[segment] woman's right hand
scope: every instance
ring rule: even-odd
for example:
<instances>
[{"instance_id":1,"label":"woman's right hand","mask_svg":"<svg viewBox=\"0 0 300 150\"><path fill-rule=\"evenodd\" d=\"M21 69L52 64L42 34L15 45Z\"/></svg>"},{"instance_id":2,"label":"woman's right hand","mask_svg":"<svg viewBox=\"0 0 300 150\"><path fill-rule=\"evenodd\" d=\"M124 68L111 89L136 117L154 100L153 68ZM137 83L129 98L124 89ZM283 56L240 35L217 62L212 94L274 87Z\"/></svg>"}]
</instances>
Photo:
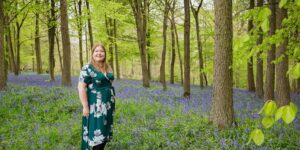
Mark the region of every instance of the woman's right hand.
<instances>
[{"instance_id":1,"label":"woman's right hand","mask_svg":"<svg viewBox=\"0 0 300 150\"><path fill-rule=\"evenodd\" d=\"M83 116L88 117L89 115L89 108L87 107L83 107Z\"/></svg>"}]
</instances>

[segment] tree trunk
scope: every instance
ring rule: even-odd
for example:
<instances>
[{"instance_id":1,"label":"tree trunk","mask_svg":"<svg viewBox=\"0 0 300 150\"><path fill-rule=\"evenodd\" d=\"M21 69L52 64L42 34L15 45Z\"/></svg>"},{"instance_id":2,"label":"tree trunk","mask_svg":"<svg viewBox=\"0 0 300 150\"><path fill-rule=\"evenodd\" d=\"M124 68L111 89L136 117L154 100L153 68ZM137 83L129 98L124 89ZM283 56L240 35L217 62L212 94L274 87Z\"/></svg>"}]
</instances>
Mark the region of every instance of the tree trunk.
<instances>
[{"instance_id":1,"label":"tree trunk","mask_svg":"<svg viewBox=\"0 0 300 150\"><path fill-rule=\"evenodd\" d=\"M17 56L16 61L17 61L16 64L16 75L19 75L20 73L20 63L21 65L20 58L20 45L21 45L20 41L21 29L22 26L17 20L16 24L17 28L16 39L16 51L17 49L16 54L16 58Z\"/></svg>"},{"instance_id":2,"label":"tree trunk","mask_svg":"<svg viewBox=\"0 0 300 150\"><path fill-rule=\"evenodd\" d=\"M256 96L259 98L263 98L264 94L263 83L263 59L261 57L262 51L260 51L257 53L256 74L256 87L255 92L256 90ZM262 43L263 37L262 33L261 33L262 31L263 30L259 29L259 36L257 40L257 45L260 45ZM257 6L260 7L264 6L263 5L263 0L258 0L257 2Z\"/></svg>"},{"instance_id":3,"label":"tree trunk","mask_svg":"<svg viewBox=\"0 0 300 150\"><path fill-rule=\"evenodd\" d=\"M297 89L296 93L299 94L300 94L300 78L296 79L296 85Z\"/></svg>"},{"instance_id":4,"label":"tree trunk","mask_svg":"<svg viewBox=\"0 0 300 150\"><path fill-rule=\"evenodd\" d=\"M165 3L164 11L163 28L163 47L161 60L160 73L160 82L161 82L163 86L163 90L166 91L167 89L166 85L165 72L165 68L166 52L166 47L167 33L166 35L167 29L167 22L169 9L168 7L167 0L165 0L164 5Z\"/></svg>"},{"instance_id":5,"label":"tree trunk","mask_svg":"<svg viewBox=\"0 0 300 150\"><path fill-rule=\"evenodd\" d=\"M117 79L120 79L120 70L119 65L118 52L117 37L117 30L116 23L116 19L114 19L114 34L113 32L114 37L115 51L115 55L116 65L116 69Z\"/></svg>"},{"instance_id":6,"label":"tree trunk","mask_svg":"<svg viewBox=\"0 0 300 150\"><path fill-rule=\"evenodd\" d=\"M59 40L58 33L57 31L55 35L56 39L57 47L59 59L60 65L60 69L62 73L63 71L63 69L62 58L60 50L60 45Z\"/></svg>"},{"instance_id":7,"label":"tree trunk","mask_svg":"<svg viewBox=\"0 0 300 150\"><path fill-rule=\"evenodd\" d=\"M190 7L189 0L184 0L184 15L185 13L184 22L184 83L183 81L184 92L183 96L185 97L189 97L190 95Z\"/></svg>"},{"instance_id":8,"label":"tree trunk","mask_svg":"<svg viewBox=\"0 0 300 150\"><path fill-rule=\"evenodd\" d=\"M151 33L150 26L147 26L146 39L147 44L146 45L147 56L147 60L148 76L150 81L151 79L151 57L149 52L151 51L149 50L151 46L151 41L150 36L151 38ZM151 15L150 14L150 4L148 1L147 6L147 16ZM148 23L150 19L150 18L149 16L148 19Z\"/></svg>"},{"instance_id":9,"label":"tree trunk","mask_svg":"<svg viewBox=\"0 0 300 150\"><path fill-rule=\"evenodd\" d=\"M6 76L7 74L5 72L5 59L4 42L4 30L5 26L4 15L3 1L1 0L0 3L0 90L4 90L6 86L7 79Z\"/></svg>"},{"instance_id":10,"label":"tree trunk","mask_svg":"<svg viewBox=\"0 0 300 150\"><path fill-rule=\"evenodd\" d=\"M282 43L277 47L276 52L276 59L278 59L281 57L283 57L282 61L276 64L276 97L277 95L276 101L278 105L278 106L282 106L287 105L290 103L290 95L289 76L287 75L288 67L289 63L288 62L287 47L288 43L287 36ZM282 27L282 22L286 17L287 19L287 10L283 8L278 8L277 6L276 17L276 27L277 29L281 29ZM279 3L279 1L276 2Z\"/></svg>"},{"instance_id":11,"label":"tree trunk","mask_svg":"<svg viewBox=\"0 0 300 150\"><path fill-rule=\"evenodd\" d=\"M145 87L149 87L150 85L149 75L147 66L147 62L146 58L147 54L146 47L146 40L147 22L147 16L145 12L146 10L147 12L147 0L139 1L135 0L134 2L131 0L130 0L130 4L132 8L135 17L137 32L137 37L140 53L140 55L142 70L143 86Z\"/></svg>"},{"instance_id":12,"label":"tree trunk","mask_svg":"<svg viewBox=\"0 0 300 150\"><path fill-rule=\"evenodd\" d=\"M55 37L56 26L55 13L55 2L54 0L50 0L51 3L50 4L51 8L48 17L48 28L49 50L48 63L49 61L49 71L50 79L51 81L55 81L54 71L55 63L54 51Z\"/></svg>"},{"instance_id":13,"label":"tree trunk","mask_svg":"<svg viewBox=\"0 0 300 150\"><path fill-rule=\"evenodd\" d=\"M82 18L81 20L82 14L82 2L83 1L79 0L77 4L76 5L76 1L74 1L75 10L75 14L77 19L78 37L79 45L79 56L80 66L80 70L83 66L83 50L82 35ZM78 3L78 11L76 7L76 6Z\"/></svg>"},{"instance_id":14,"label":"tree trunk","mask_svg":"<svg viewBox=\"0 0 300 150\"><path fill-rule=\"evenodd\" d=\"M87 0L86 0L86 4L88 16L88 27L89 33L90 47L92 48L94 44L93 43L93 34L91 22L91 18L89 5L89 1Z\"/></svg>"},{"instance_id":15,"label":"tree trunk","mask_svg":"<svg viewBox=\"0 0 300 150\"><path fill-rule=\"evenodd\" d=\"M65 86L71 86L71 60L70 41L68 24L67 5L67 1L65 0L60 0L61 21L61 33L63 44L63 64L62 81L62 85Z\"/></svg>"},{"instance_id":16,"label":"tree trunk","mask_svg":"<svg viewBox=\"0 0 300 150\"><path fill-rule=\"evenodd\" d=\"M13 71L15 75L17 75L16 68L16 64L14 52L14 48L12 43L11 32L10 28L7 24L8 35L7 33L7 46L9 49L9 54L10 62L12 70Z\"/></svg>"},{"instance_id":17,"label":"tree trunk","mask_svg":"<svg viewBox=\"0 0 300 150\"><path fill-rule=\"evenodd\" d=\"M38 74L41 74L42 72L42 64L41 55L40 40L39 25L39 14L40 13L36 12L35 17L36 17L35 24L35 49L36 61L36 65L37 69L36 69ZM40 4L39 0L36 0L36 4L38 5Z\"/></svg>"},{"instance_id":18,"label":"tree trunk","mask_svg":"<svg viewBox=\"0 0 300 150\"><path fill-rule=\"evenodd\" d=\"M253 56L251 56L248 61L247 64L247 72L248 86L248 90L252 92L256 91L255 90L254 78L253 69ZM251 36L252 35L252 31L251 31L253 28L253 21L252 19L248 21L248 32ZM250 5L249 9L252 10L250 9L254 9L254 0L250 0ZM251 49L250 50L251 52Z\"/></svg>"},{"instance_id":19,"label":"tree trunk","mask_svg":"<svg viewBox=\"0 0 300 150\"><path fill-rule=\"evenodd\" d=\"M232 0L214 0L215 22L215 47L214 66L213 89L213 98L212 105L211 114L210 118L213 124L219 128L224 128L231 127L234 120L233 97L232 84L232 68L229 66L232 66L232 39L233 35L232 26Z\"/></svg>"},{"instance_id":20,"label":"tree trunk","mask_svg":"<svg viewBox=\"0 0 300 150\"><path fill-rule=\"evenodd\" d=\"M176 56L175 52L176 54L175 45L175 37L174 24L172 22L172 18L171 20L171 41L172 45L171 43L172 47L171 62L171 68L170 83L173 84L174 84L174 76L175 60ZM175 2L173 2L173 7L170 9L174 9L175 7Z\"/></svg>"},{"instance_id":21,"label":"tree trunk","mask_svg":"<svg viewBox=\"0 0 300 150\"><path fill-rule=\"evenodd\" d=\"M177 49L179 61L180 62L179 66L180 64L180 70L181 84L183 87L183 64L181 56L180 47L179 41L178 34L175 22L174 12L172 12L172 23L174 27L175 36Z\"/></svg>"},{"instance_id":22,"label":"tree trunk","mask_svg":"<svg viewBox=\"0 0 300 150\"><path fill-rule=\"evenodd\" d=\"M199 74L200 84L200 88L203 88L204 87L203 82L204 78L203 75L204 77L203 70L203 55L202 44L200 34L199 22L198 17L199 11L202 5L203 0L201 0L201 1L197 7L197 9L195 9L191 4L192 13L194 17L195 21L196 30L197 36L197 45L198 49L199 63ZM192 5L192 2L191 3Z\"/></svg>"},{"instance_id":23,"label":"tree trunk","mask_svg":"<svg viewBox=\"0 0 300 150\"><path fill-rule=\"evenodd\" d=\"M268 51L267 58L267 62L266 79L265 89L264 98L266 100L274 100L274 91L275 73L275 66L272 62L275 58L275 44L271 45L271 49ZM271 12L270 21L270 28L269 35L271 36L275 34L276 26L276 0L269 0Z\"/></svg>"},{"instance_id":24,"label":"tree trunk","mask_svg":"<svg viewBox=\"0 0 300 150\"><path fill-rule=\"evenodd\" d=\"M108 61L112 69L113 70L114 70L114 66L113 55L113 30L112 25L113 27L112 20L112 19L107 17L105 13L105 18L106 28L109 44L109 51L110 57Z\"/></svg>"}]
</instances>

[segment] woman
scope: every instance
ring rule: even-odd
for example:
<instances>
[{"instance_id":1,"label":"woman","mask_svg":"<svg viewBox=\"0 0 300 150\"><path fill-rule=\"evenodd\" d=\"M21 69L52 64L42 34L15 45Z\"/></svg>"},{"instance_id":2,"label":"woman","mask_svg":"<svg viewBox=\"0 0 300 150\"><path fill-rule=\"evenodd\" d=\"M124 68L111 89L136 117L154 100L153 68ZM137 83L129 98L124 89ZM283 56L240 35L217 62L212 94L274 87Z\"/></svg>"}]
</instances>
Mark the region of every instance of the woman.
<instances>
[{"instance_id":1,"label":"woman","mask_svg":"<svg viewBox=\"0 0 300 150\"><path fill-rule=\"evenodd\" d=\"M98 149L104 149L105 145L112 137L113 115L114 110L115 106L114 97L114 91L112 86L112 82L114 78L112 71L108 64L106 62L106 52L105 47L101 44L96 44L92 49L92 56L91 62L83 67L80 73L79 81L78 86L79 96L83 107L82 130L82 150L91 149L89 148Z\"/></svg>"}]
</instances>

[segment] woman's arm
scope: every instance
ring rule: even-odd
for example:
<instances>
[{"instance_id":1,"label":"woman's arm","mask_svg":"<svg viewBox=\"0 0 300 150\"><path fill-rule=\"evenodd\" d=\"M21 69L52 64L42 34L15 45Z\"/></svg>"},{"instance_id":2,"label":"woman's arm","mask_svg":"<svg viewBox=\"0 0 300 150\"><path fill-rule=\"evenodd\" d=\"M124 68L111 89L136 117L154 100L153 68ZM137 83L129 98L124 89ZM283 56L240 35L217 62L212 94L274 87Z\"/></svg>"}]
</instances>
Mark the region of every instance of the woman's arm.
<instances>
[{"instance_id":1,"label":"woman's arm","mask_svg":"<svg viewBox=\"0 0 300 150\"><path fill-rule=\"evenodd\" d=\"M80 100L82 104L83 108L83 114L84 116L88 116L89 114L89 109L88 105L87 94L86 90L87 84L83 82L79 82L78 85L78 89Z\"/></svg>"}]
</instances>

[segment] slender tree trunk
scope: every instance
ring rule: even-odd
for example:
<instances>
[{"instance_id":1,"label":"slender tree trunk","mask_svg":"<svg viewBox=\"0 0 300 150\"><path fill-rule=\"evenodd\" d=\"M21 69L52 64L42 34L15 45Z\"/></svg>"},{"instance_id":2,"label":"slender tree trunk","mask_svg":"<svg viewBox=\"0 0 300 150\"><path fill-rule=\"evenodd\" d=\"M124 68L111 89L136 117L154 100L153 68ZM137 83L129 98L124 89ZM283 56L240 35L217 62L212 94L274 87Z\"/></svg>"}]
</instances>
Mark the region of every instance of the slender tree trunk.
<instances>
[{"instance_id":1,"label":"slender tree trunk","mask_svg":"<svg viewBox=\"0 0 300 150\"><path fill-rule=\"evenodd\" d=\"M147 61L148 75L150 81L151 79L151 58L150 53L151 41L150 36L151 38L151 33L150 26L147 26L146 38L147 46L146 44L147 57ZM150 4L148 1L147 6L147 16L151 15L150 14L150 11L149 6L150 8ZM148 17L148 22L150 22L150 17Z\"/></svg>"},{"instance_id":2,"label":"slender tree trunk","mask_svg":"<svg viewBox=\"0 0 300 150\"><path fill-rule=\"evenodd\" d=\"M176 41L178 56L180 64L179 63L180 67L180 73L181 81L181 85L183 85L183 64L181 56L180 47L179 41L178 34L175 22L174 11L172 14L172 23L174 26L175 37Z\"/></svg>"},{"instance_id":3,"label":"slender tree trunk","mask_svg":"<svg viewBox=\"0 0 300 150\"><path fill-rule=\"evenodd\" d=\"M86 0L86 4L88 16L88 24L89 36L90 44L91 48L92 48L94 44L92 43L94 43L93 38L93 34L91 22L91 17L90 13L89 0Z\"/></svg>"},{"instance_id":4,"label":"slender tree trunk","mask_svg":"<svg viewBox=\"0 0 300 150\"><path fill-rule=\"evenodd\" d=\"M263 59L261 57L262 51L260 51L257 53L256 70L256 87L255 92L256 90L256 96L259 98L263 98L264 94L263 83ZM260 45L262 43L263 37L262 32L261 34L262 30L260 28L259 31L259 36L257 40L257 45ZM257 2L257 6L260 7L264 6L263 5L263 0L258 0Z\"/></svg>"},{"instance_id":5,"label":"slender tree trunk","mask_svg":"<svg viewBox=\"0 0 300 150\"><path fill-rule=\"evenodd\" d=\"M298 78L297 80L296 78L296 82L297 92L295 93L300 94L300 78Z\"/></svg>"},{"instance_id":6,"label":"slender tree trunk","mask_svg":"<svg viewBox=\"0 0 300 150\"><path fill-rule=\"evenodd\" d=\"M48 58L49 66L49 71L50 79L51 81L55 81L54 71L55 63L54 51L55 37L56 26L55 21L56 23L55 16L55 2L54 0L50 0L50 4L51 8L48 17L48 30L49 48L49 54Z\"/></svg>"},{"instance_id":7,"label":"slender tree trunk","mask_svg":"<svg viewBox=\"0 0 300 150\"><path fill-rule=\"evenodd\" d=\"M107 33L109 44L109 51L110 57L108 61L112 69L113 70L114 70L113 51L113 43L114 45L113 41L114 43L113 38L113 28L112 19L107 17L105 13L105 20Z\"/></svg>"},{"instance_id":8,"label":"slender tree trunk","mask_svg":"<svg viewBox=\"0 0 300 150\"><path fill-rule=\"evenodd\" d=\"M56 39L57 47L59 59L60 65L60 69L62 73L63 71L63 69L62 58L60 50L60 45L59 40L58 33L57 31L55 35Z\"/></svg>"},{"instance_id":9,"label":"slender tree trunk","mask_svg":"<svg viewBox=\"0 0 300 150\"><path fill-rule=\"evenodd\" d=\"M83 50L82 35L82 18L81 20L82 14L82 2L83 1L79 0L77 4L76 5L76 1L74 1L75 11L76 16L77 20L78 33L79 49L79 54L80 68L84 67L83 66ZM78 11L76 7L76 6L78 3Z\"/></svg>"},{"instance_id":10,"label":"slender tree trunk","mask_svg":"<svg viewBox=\"0 0 300 150\"><path fill-rule=\"evenodd\" d=\"M275 58L275 45L273 44L268 52L267 57L267 62L266 79L265 89L264 98L266 100L274 100L274 91L275 73L275 66L272 62ZM269 0L271 12L270 21L270 29L269 34L271 37L274 33L275 35L276 25L276 0Z\"/></svg>"},{"instance_id":11,"label":"slender tree trunk","mask_svg":"<svg viewBox=\"0 0 300 150\"><path fill-rule=\"evenodd\" d=\"M36 28L35 26L35 49L36 61L36 65L37 69L36 69L38 74L41 74L42 72L42 62L41 55L40 40L39 25L39 14L40 13L36 12L35 17L36 17L35 24ZM36 0L36 4L38 5L40 4L39 0Z\"/></svg>"},{"instance_id":12,"label":"slender tree trunk","mask_svg":"<svg viewBox=\"0 0 300 150\"><path fill-rule=\"evenodd\" d=\"M213 90L213 98L212 105L211 114L210 118L213 124L219 128L224 128L231 127L234 121L234 116L232 88L232 68L229 66L232 66L232 39L233 35L232 26L232 0L214 0L215 16L215 46L214 67Z\"/></svg>"},{"instance_id":13,"label":"slender tree trunk","mask_svg":"<svg viewBox=\"0 0 300 150\"><path fill-rule=\"evenodd\" d=\"M114 34L113 32L114 37L114 41L115 47L114 45L115 49L115 55L116 65L116 69L117 79L120 79L120 72L119 63L118 52L117 37L117 32L116 19L114 19Z\"/></svg>"},{"instance_id":14,"label":"slender tree trunk","mask_svg":"<svg viewBox=\"0 0 300 150\"><path fill-rule=\"evenodd\" d=\"M67 1L65 0L60 0L61 21L61 33L63 44L63 64L62 81L62 85L65 86L71 86L71 60L70 41L68 24L67 5Z\"/></svg>"},{"instance_id":15,"label":"slender tree trunk","mask_svg":"<svg viewBox=\"0 0 300 150\"><path fill-rule=\"evenodd\" d=\"M5 89L7 80L6 74L7 75L5 72L5 58L4 41L4 31L5 25L4 16L4 12L3 1L1 0L0 3L0 91L4 89Z\"/></svg>"},{"instance_id":16,"label":"slender tree trunk","mask_svg":"<svg viewBox=\"0 0 300 150\"><path fill-rule=\"evenodd\" d=\"M282 61L277 64L276 65L276 94L277 96L276 101L279 106L281 106L288 105L290 102L290 95L289 76L287 75L288 67L289 63L288 62L287 48L288 42L288 40L289 39L285 38L283 43L282 43L277 47L276 52L276 58L278 59L281 57L283 57ZM282 22L286 17L287 19L287 10L283 8L278 8L277 6L276 17L276 27L277 29L281 29L282 27ZM279 3L279 0L277 0L277 3Z\"/></svg>"},{"instance_id":17,"label":"slender tree trunk","mask_svg":"<svg viewBox=\"0 0 300 150\"><path fill-rule=\"evenodd\" d=\"M164 92L166 90L167 90L166 84L165 73L165 68L166 52L166 47L167 33L166 35L167 29L167 22L169 9L168 6L170 5L166 3L168 3L167 0L165 0L164 4L165 4L164 12L163 27L163 47L161 60L160 73L160 82L162 83Z\"/></svg>"},{"instance_id":18,"label":"slender tree trunk","mask_svg":"<svg viewBox=\"0 0 300 150\"><path fill-rule=\"evenodd\" d=\"M190 95L190 7L189 0L184 0L184 15L185 13L184 22L184 83L183 81L184 92L183 96L185 97L189 97Z\"/></svg>"},{"instance_id":19,"label":"slender tree trunk","mask_svg":"<svg viewBox=\"0 0 300 150\"><path fill-rule=\"evenodd\" d=\"M14 48L12 43L11 32L10 28L11 27L7 26L8 31L7 38L7 46L9 49L9 55L11 63L10 62L12 70L13 71L15 75L17 75L16 68L16 64L14 52Z\"/></svg>"},{"instance_id":20,"label":"slender tree trunk","mask_svg":"<svg viewBox=\"0 0 300 150\"><path fill-rule=\"evenodd\" d=\"M16 75L19 75L20 73L20 63L21 65L20 58L20 45L21 45L20 41L21 29L22 25L18 22L16 22L17 29L16 38L16 49L17 51L16 56L17 54L16 58L17 56L16 60L17 58L16 62L17 60L16 65Z\"/></svg>"},{"instance_id":21,"label":"slender tree trunk","mask_svg":"<svg viewBox=\"0 0 300 150\"><path fill-rule=\"evenodd\" d=\"M256 91L255 90L254 78L253 69L253 56L251 56L248 61L247 64L247 72L248 86L248 90L252 92ZM252 19L248 21L248 32L251 36L252 35L252 31L251 31L253 28L253 21ZM250 5L249 9L252 10L250 9L254 9L254 0L250 0ZM250 50L251 52L251 49Z\"/></svg>"},{"instance_id":22,"label":"slender tree trunk","mask_svg":"<svg viewBox=\"0 0 300 150\"><path fill-rule=\"evenodd\" d=\"M86 51L85 55L86 53L86 62L90 61L89 60L89 49L90 49L88 45L88 41L87 30L87 24L85 24L85 41Z\"/></svg>"},{"instance_id":23,"label":"slender tree trunk","mask_svg":"<svg viewBox=\"0 0 300 150\"><path fill-rule=\"evenodd\" d=\"M171 43L172 47L171 62L171 72L170 83L173 84L174 84L174 76L175 60L176 56L175 52L176 54L175 45L175 37L174 24L172 22L172 18L170 22L171 26L171 41L172 45ZM173 7L170 9L174 9L175 5L175 2L173 2Z\"/></svg>"},{"instance_id":24,"label":"slender tree trunk","mask_svg":"<svg viewBox=\"0 0 300 150\"><path fill-rule=\"evenodd\" d=\"M201 0L201 1L197 7L197 9L195 9L191 4L191 8L195 21L196 30L197 36L197 45L198 49L199 63L199 71L200 87L202 88L204 87L203 82L204 78L203 77L203 55L202 44L200 34L199 22L198 17L199 11L202 5L203 0ZM192 5L192 2L191 3Z\"/></svg>"}]
</instances>

